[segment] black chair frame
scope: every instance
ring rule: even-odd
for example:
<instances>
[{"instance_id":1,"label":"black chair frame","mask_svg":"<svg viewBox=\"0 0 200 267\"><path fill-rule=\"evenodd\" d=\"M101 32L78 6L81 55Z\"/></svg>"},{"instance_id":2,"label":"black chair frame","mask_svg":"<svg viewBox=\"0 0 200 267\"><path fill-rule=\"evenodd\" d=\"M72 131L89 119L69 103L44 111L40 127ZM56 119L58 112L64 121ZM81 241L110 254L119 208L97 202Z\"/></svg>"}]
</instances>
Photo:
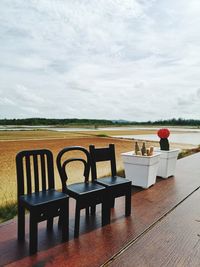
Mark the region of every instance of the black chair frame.
<instances>
[{"instance_id":1,"label":"black chair frame","mask_svg":"<svg viewBox=\"0 0 200 267\"><path fill-rule=\"evenodd\" d=\"M62 183L62 187L63 193L67 194L76 200L75 221L74 233L74 237L79 237L80 215L80 209L86 209L86 215L89 215L89 207L99 204L102 204L102 225L107 225L110 221L110 212L108 203L105 200L107 196L107 191L105 187L89 181L89 176L91 165L91 161L89 152L85 148L78 146L70 146L72 147L67 147L60 151L57 157L57 166L61 179ZM84 167L84 171L83 175L85 178L84 182L68 185L67 184L68 178L66 168L67 164L75 161L79 161L83 163ZM68 158L67 160L63 160L63 158L66 158L66 152L76 151L83 152L86 158L86 160L82 158Z\"/></svg>"},{"instance_id":2,"label":"black chair frame","mask_svg":"<svg viewBox=\"0 0 200 267\"><path fill-rule=\"evenodd\" d=\"M89 149L91 157L91 161L92 181L104 186L108 189L109 193L109 200L108 200L111 208L114 207L115 199L115 198L123 196L125 196L125 215L128 216L131 214L131 192L132 190L131 181L125 178L117 176L116 164L115 153L115 148L114 144L109 144L109 147L103 148L95 148L95 146L90 144ZM111 176L101 178L97 178L97 164L98 162L102 162L104 161L108 161L110 162L111 170ZM92 213L95 213L95 205L92 209Z\"/></svg>"},{"instance_id":3,"label":"black chair frame","mask_svg":"<svg viewBox=\"0 0 200 267\"><path fill-rule=\"evenodd\" d=\"M64 241L68 239L69 207L69 197L61 192L55 191L54 177L53 156L50 150L44 149L22 151L18 153L16 157L17 179L18 214L18 240L25 240L25 209L29 210L30 214L29 222L30 226L29 231L29 253L33 254L37 252L38 242L38 223L47 219L47 230L52 230L53 226L53 218L57 216L61 217L62 235L62 240ZM41 186L43 190L40 190Z\"/></svg>"}]
</instances>

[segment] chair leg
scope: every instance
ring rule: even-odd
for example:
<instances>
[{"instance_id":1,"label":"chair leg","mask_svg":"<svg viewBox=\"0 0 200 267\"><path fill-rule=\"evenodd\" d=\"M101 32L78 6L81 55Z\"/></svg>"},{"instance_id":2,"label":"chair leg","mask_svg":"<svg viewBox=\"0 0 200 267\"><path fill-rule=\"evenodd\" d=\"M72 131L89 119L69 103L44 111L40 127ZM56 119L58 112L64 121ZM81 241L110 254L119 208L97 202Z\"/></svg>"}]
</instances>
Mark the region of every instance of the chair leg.
<instances>
[{"instance_id":1,"label":"chair leg","mask_svg":"<svg viewBox=\"0 0 200 267\"><path fill-rule=\"evenodd\" d=\"M115 204L115 199L114 196L111 202L111 208L114 208Z\"/></svg>"},{"instance_id":2,"label":"chair leg","mask_svg":"<svg viewBox=\"0 0 200 267\"><path fill-rule=\"evenodd\" d=\"M58 221L58 228L61 228L62 226L62 216L60 214Z\"/></svg>"},{"instance_id":3,"label":"chair leg","mask_svg":"<svg viewBox=\"0 0 200 267\"><path fill-rule=\"evenodd\" d=\"M110 210L111 212L110 207L110 202L108 201L103 201L102 204L102 226L104 226L110 223Z\"/></svg>"},{"instance_id":4,"label":"chair leg","mask_svg":"<svg viewBox=\"0 0 200 267\"><path fill-rule=\"evenodd\" d=\"M128 190L125 197L125 216L130 216L131 212L131 188L129 189Z\"/></svg>"},{"instance_id":5,"label":"chair leg","mask_svg":"<svg viewBox=\"0 0 200 267\"><path fill-rule=\"evenodd\" d=\"M75 225L74 232L74 236L76 239L79 235L80 218L80 209L78 201L76 203L75 219Z\"/></svg>"},{"instance_id":6,"label":"chair leg","mask_svg":"<svg viewBox=\"0 0 200 267\"><path fill-rule=\"evenodd\" d=\"M91 207L91 215L95 215L96 211L96 205L92 206Z\"/></svg>"},{"instance_id":7,"label":"chair leg","mask_svg":"<svg viewBox=\"0 0 200 267\"><path fill-rule=\"evenodd\" d=\"M49 218L47 221L47 229L48 231L52 231L53 227L53 222L54 218L52 217L53 218Z\"/></svg>"},{"instance_id":8,"label":"chair leg","mask_svg":"<svg viewBox=\"0 0 200 267\"><path fill-rule=\"evenodd\" d=\"M62 241L67 241L69 238L69 202L67 199L66 206L65 204L62 210L61 209L61 213L62 215L61 214L62 220L61 218L62 224Z\"/></svg>"},{"instance_id":9,"label":"chair leg","mask_svg":"<svg viewBox=\"0 0 200 267\"><path fill-rule=\"evenodd\" d=\"M18 204L18 240L24 240L25 236L25 208Z\"/></svg>"},{"instance_id":10,"label":"chair leg","mask_svg":"<svg viewBox=\"0 0 200 267\"><path fill-rule=\"evenodd\" d=\"M30 212L30 222L29 243L29 253L32 254L36 253L37 251L38 235L38 231L37 222L34 217L35 217L35 214L31 214Z\"/></svg>"},{"instance_id":11,"label":"chair leg","mask_svg":"<svg viewBox=\"0 0 200 267\"><path fill-rule=\"evenodd\" d=\"M86 208L85 209L87 219L89 216L89 207L88 207Z\"/></svg>"}]
</instances>

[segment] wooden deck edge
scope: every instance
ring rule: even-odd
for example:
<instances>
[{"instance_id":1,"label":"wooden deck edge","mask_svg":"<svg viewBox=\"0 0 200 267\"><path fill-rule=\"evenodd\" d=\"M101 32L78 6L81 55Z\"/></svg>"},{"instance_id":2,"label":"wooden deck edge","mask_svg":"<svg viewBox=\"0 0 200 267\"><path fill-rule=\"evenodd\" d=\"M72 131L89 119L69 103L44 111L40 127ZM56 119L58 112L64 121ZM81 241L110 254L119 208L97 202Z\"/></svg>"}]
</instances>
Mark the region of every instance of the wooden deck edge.
<instances>
[{"instance_id":1,"label":"wooden deck edge","mask_svg":"<svg viewBox=\"0 0 200 267\"><path fill-rule=\"evenodd\" d=\"M193 194L200 189L200 186L199 186L178 203L168 211L165 213L157 220L147 227L144 231L140 233L137 237L130 241L122 248L115 254L113 256L100 266L101 267L105 267L109 265L111 263L117 258L121 255L127 250L128 250L130 246L131 246L135 243L141 238L148 232L158 223L161 221L175 209L180 205L188 198Z\"/></svg>"}]
</instances>

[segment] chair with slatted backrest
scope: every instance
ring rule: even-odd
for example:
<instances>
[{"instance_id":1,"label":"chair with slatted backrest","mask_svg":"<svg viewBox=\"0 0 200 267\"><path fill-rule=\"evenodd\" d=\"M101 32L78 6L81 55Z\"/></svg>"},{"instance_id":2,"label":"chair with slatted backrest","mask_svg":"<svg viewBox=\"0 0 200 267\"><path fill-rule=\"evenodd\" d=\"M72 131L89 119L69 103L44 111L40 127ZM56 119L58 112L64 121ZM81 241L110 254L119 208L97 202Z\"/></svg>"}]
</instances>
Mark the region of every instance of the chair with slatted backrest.
<instances>
[{"instance_id":1,"label":"chair with slatted backrest","mask_svg":"<svg viewBox=\"0 0 200 267\"><path fill-rule=\"evenodd\" d=\"M115 198L122 196L125 196L125 216L129 216L131 212L131 181L125 178L117 176L116 165L115 153L115 149L114 144L109 144L109 147L97 148L96 149L94 145L90 145L89 148L90 153L91 157L91 162L92 180L97 183L104 186L108 189L110 202L111 207L114 207ZM108 161L110 162L111 170L111 176L100 178L97 179L97 164L98 162L102 162L104 161ZM95 205L92 209L92 213L95 213Z\"/></svg>"},{"instance_id":2,"label":"chair with slatted backrest","mask_svg":"<svg viewBox=\"0 0 200 267\"><path fill-rule=\"evenodd\" d=\"M17 178L18 200L18 240L24 240L25 236L25 209L29 210L30 214L29 245L29 250L30 254L37 252L38 235L37 230L38 223L47 219L47 229L51 230L53 226L53 218L57 216L61 216L62 228L62 237L63 241L68 239L68 213L69 197L63 193L55 190L54 177L53 155L50 150L44 149L38 150L20 151L16 157Z\"/></svg>"},{"instance_id":3,"label":"chair with slatted backrest","mask_svg":"<svg viewBox=\"0 0 200 267\"><path fill-rule=\"evenodd\" d=\"M86 209L86 213L88 211L90 206L96 205L102 203L102 225L108 224L110 221L110 210L107 202L105 201L107 196L107 192L104 186L99 185L89 180L90 166L91 159L90 161L90 155L88 151L84 148L79 146L73 146L71 147L67 147L60 151L57 157L57 166L61 179L63 192L67 194L76 200L75 222L74 233L74 238L79 236L80 212L81 209ZM67 185L68 179L67 170L66 166L72 162L76 162L78 161L83 163L83 176L85 177L85 181L83 182ZM78 152L80 156L76 157L69 157L68 152Z\"/></svg>"}]
</instances>

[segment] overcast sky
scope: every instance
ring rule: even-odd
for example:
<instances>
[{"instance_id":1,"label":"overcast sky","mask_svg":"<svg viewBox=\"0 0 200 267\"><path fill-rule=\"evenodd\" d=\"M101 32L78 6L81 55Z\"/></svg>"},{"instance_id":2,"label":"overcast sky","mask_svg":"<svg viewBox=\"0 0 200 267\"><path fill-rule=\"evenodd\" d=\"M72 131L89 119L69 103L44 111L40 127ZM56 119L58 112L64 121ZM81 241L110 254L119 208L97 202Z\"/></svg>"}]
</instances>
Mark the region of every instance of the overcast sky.
<instances>
[{"instance_id":1,"label":"overcast sky","mask_svg":"<svg viewBox=\"0 0 200 267\"><path fill-rule=\"evenodd\" d=\"M0 0L0 118L17 118L36 117L61 118L125 119L139 121L175 118L185 118L200 119L200 0L194 0Z\"/></svg>"}]
</instances>

